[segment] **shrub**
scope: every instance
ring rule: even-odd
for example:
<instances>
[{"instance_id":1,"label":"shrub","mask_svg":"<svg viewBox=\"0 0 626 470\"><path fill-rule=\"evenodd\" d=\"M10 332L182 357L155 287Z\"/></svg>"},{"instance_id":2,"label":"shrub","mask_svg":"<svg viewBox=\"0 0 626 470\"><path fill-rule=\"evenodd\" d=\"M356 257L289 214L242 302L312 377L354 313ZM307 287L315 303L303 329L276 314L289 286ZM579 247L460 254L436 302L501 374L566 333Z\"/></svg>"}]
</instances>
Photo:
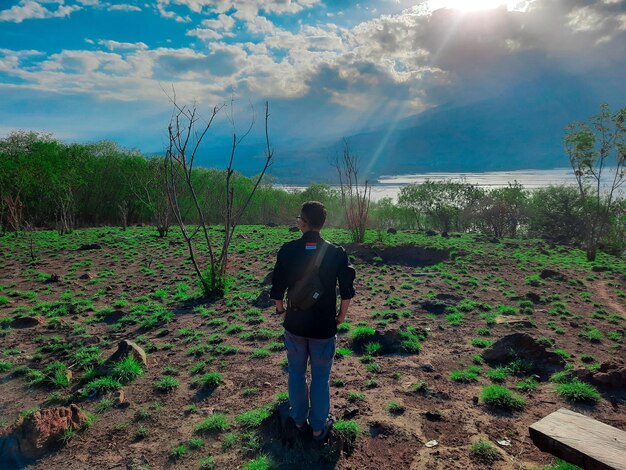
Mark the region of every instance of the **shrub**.
<instances>
[{"instance_id":1,"label":"shrub","mask_svg":"<svg viewBox=\"0 0 626 470\"><path fill-rule=\"evenodd\" d=\"M481 392L481 398L484 403L490 407L494 408L498 408L506 410L522 410L527 402L521 397L515 394L506 388L498 385L491 385L483 388Z\"/></svg>"},{"instance_id":2,"label":"shrub","mask_svg":"<svg viewBox=\"0 0 626 470\"><path fill-rule=\"evenodd\" d=\"M223 432L228 430L230 426L228 422L227 416L224 414L213 414L201 422L194 426L194 432L201 434L209 434Z\"/></svg>"},{"instance_id":3,"label":"shrub","mask_svg":"<svg viewBox=\"0 0 626 470\"><path fill-rule=\"evenodd\" d=\"M601 395L593 385L575 379L567 383L561 383L556 386L556 392L560 397L571 401L578 402L596 403L601 400Z\"/></svg>"},{"instance_id":4,"label":"shrub","mask_svg":"<svg viewBox=\"0 0 626 470\"><path fill-rule=\"evenodd\" d=\"M429 390L428 383L425 381L421 381L411 385L410 388L411 392L416 393L427 393Z\"/></svg>"},{"instance_id":5,"label":"shrub","mask_svg":"<svg viewBox=\"0 0 626 470\"><path fill-rule=\"evenodd\" d=\"M378 342L373 342L365 345L365 352L370 355L374 356L378 355L382 353L382 345Z\"/></svg>"}]
</instances>

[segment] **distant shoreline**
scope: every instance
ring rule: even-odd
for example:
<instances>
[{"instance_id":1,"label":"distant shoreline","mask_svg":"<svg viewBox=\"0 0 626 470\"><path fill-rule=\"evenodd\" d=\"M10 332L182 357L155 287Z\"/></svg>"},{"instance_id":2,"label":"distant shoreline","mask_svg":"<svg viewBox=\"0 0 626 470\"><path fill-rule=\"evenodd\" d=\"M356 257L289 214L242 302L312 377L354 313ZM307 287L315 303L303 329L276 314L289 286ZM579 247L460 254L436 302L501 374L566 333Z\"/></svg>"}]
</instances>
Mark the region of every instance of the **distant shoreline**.
<instances>
[{"instance_id":1,"label":"distant shoreline","mask_svg":"<svg viewBox=\"0 0 626 470\"><path fill-rule=\"evenodd\" d=\"M517 182L527 189L536 189L554 185L575 185L576 181L572 169L563 167L551 169L534 169L499 171L473 172L438 172L398 175L384 175L369 183L372 189L372 200L376 201L386 197L390 197L395 200L403 187L414 183L422 183L428 180L463 180L471 184L487 189L506 187L511 183ZM287 190L305 190L314 181L308 184L288 183L278 183L273 186ZM626 188L620 188L616 196L624 197ZM338 183L322 183L334 188L339 189ZM604 168L608 175L613 168Z\"/></svg>"}]
</instances>

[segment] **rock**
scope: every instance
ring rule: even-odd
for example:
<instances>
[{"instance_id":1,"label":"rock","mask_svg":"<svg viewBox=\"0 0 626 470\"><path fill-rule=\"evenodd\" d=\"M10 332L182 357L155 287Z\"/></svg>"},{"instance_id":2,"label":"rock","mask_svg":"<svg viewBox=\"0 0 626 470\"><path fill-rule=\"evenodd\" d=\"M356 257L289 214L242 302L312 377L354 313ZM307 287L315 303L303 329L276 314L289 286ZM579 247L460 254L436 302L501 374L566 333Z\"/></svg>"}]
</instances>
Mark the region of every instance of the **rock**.
<instances>
[{"instance_id":1,"label":"rock","mask_svg":"<svg viewBox=\"0 0 626 470\"><path fill-rule=\"evenodd\" d=\"M293 227L289 227L289 232L297 232L301 230L296 226L291 226Z\"/></svg>"},{"instance_id":2,"label":"rock","mask_svg":"<svg viewBox=\"0 0 626 470\"><path fill-rule=\"evenodd\" d=\"M540 295L533 292L529 292L524 296L534 304L538 304L542 302L541 297Z\"/></svg>"},{"instance_id":3,"label":"rock","mask_svg":"<svg viewBox=\"0 0 626 470\"><path fill-rule=\"evenodd\" d=\"M341 419L349 420L347 419L352 419L359 414L360 411L358 407L354 407L356 408L350 408L346 410L343 414L343 418Z\"/></svg>"},{"instance_id":4,"label":"rock","mask_svg":"<svg viewBox=\"0 0 626 470\"><path fill-rule=\"evenodd\" d=\"M626 389L626 367L624 364L612 363L602 363L599 369L591 370L584 368L575 369L570 371L571 375L583 381L599 386L617 390Z\"/></svg>"},{"instance_id":5,"label":"rock","mask_svg":"<svg viewBox=\"0 0 626 470\"><path fill-rule=\"evenodd\" d=\"M264 226L269 227L277 227L278 225L276 223L272 222L269 222Z\"/></svg>"},{"instance_id":6,"label":"rock","mask_svg":"<svg viewBox=\"0 0 626 470\"><path fill-rule=\"evenodd\" d=\"M115 406L119 408L127 408L130 404L125 398L125 394L123 389L116 391L114 395L113 395Z\"/></svg>"},{"instance_id":7,"label":"rock","mask_svg":"<svg viewBox=\"0 0 626 470\"><path fill-rule=\"evenodd\" d=\"M445 231L441 233L441 237L445 238L449 238L449 236L448 232L445 232Z\"/></svg>"},{"instance_id":8,"label":"rock","mask_svg":"<svg viewBox=\"0 0 626 470\"><path fill-rule=\"evenodd\" d=\"M421 365L421 369L426 372L432 372L434 371L434 367L429 363L425 363Z\"/></svg>"},{"instance_id":9,"label":"rock","mask_svg":"<svg viewBox=\"0 0 626 470\"><path fill-rule=\"evenodd\" d=\"M508 325L527 328L531 328L536 327L532 321L526 318L517 316L504 315L500 315L495 318L496 324Z\"/></svg>"},{"instance_id":10,"label":"rock","mask_svg":"<svg viewBox=\"0 0 626 470\"><path fill-rule=\"evenodd\" d=\"M69 429L76 430L82 429L87 421L87 417L76 404L72 404L68 407L56 407L38 411L27 417L19 424L15 428L12 433L16 439L20 454L24 460L36 460L44 455L60 443L64 432Z\"/></svg>"},{"instance_id":11,"label":"rock","mask_svg":"<svg viewBox=\"0 0 626 470\"><path fill-rule=\"evenodd\" d=\"M270 289L265 288L261 293L251 304L256 307L261 309L265 309L274 306L274 301L270 297Z\"/></svg>"},{"instance_id":12,"label":"rock","mask_svg":"<svg viewBox=\"0 0 626 470\"><path fill-rule=\"evenodd\" d=\"M78 278L84 280L88 280L92 279L96 277L96 275L92 273L85 273Z\"/></svg>"},{"instance_id":13,"label":"rock","mask_svg":"<svg viewBox=\"0 0 626 470\"><path fill-rule=\"evenodd\" d=\"M134 342L129 340L122 340L119 344L117 350L106 360L107 364L109 363L118 361L130 355L134 357L144 365L144 367L147 367L147 360L145 351L138 345Z\"/></svg>"},{"instance_id":14,"label":"rock","mask_svg":"<svg viewBox=\"0 0 626 470\"><path fill-rule=\"evenodd\" d=\"M425 232L425 234L428 236L435 236L439 233L437 231L430 229Z\"/></svg>"},{"instance_id":15,"label":"rock","mask_svg":"<svg viewBox=\"0 0 626 470\"><path fill-rule=\"evenodd\" d=\"M444 303L440 302L425 301L420 304L421 307L425 310L430 313L437 314L443 314L447 306Z\"/></svg>"},{"instance_id":16,"label":"rock","mask_svg":"<svg viewBox=\"0 0 626 470\"><path fill-rule=\"evenodd\" d=\"M62 279L61 276L55 273L49 275L45 282L48 283L57 283L61 282Z\"/></svg>"},{"instance_id":17,"label":"rock","mask_svg":"<svg viewBox=\"0 0 626 470\"><path fill-rule=\"evenodd\" d=\"M566 277L561 273L557 271L549 269L545 269L541 271L540 276L543 279L549 279L549 278L561 281L565 281Z\"/></svg>"},{"instance_id":18,"label":"rock","mask_svg":"<svg viewBox=\"0 0 626 470\"><path fill-rule=\"evenodd\" d=\"M540 344L531 336L525 333L515 333L506 336L497 341L482 353L482 357L489 365L493 366L509 364L513 360L519 359L532 364L533 372L539 375L543 379L547 379L551 374L564 368L565 364L565 360L555 353L547 351L545 347Z\"/></svg>"},{"instance_id":19,"label":"rock","mask_svg":"<svg viewBox=\"0 0 626 470\"><path fill-rule=\"evenodd\" d=\"M391 227L387 229L387 233L390 234L394 235L397 234L397 229L393 228L391 228Z\"/></svg>"},{"instance_id":20,"label":"rock","mask_svg":"<svg viewBox=\"0 0 626 470\"><path fill-rule=\"evenodd\" d=\"M27 316L23 317L15 318L10 324L11 327L16 329L29 328L35 327L43 324L45 320L41 317L37 316Z\"/></svg>"},{"instance_id":21,"label":"rock","mask_svg":"<svg viewBox=\"0 0 626 470\"><path fill-rule=\"evenodd\" d=\"M93 243L95 244L86 244L80 245L77 251L92 250L96 249L100 249L103 247L99 244Z\"/></svg>"}]
</instances>

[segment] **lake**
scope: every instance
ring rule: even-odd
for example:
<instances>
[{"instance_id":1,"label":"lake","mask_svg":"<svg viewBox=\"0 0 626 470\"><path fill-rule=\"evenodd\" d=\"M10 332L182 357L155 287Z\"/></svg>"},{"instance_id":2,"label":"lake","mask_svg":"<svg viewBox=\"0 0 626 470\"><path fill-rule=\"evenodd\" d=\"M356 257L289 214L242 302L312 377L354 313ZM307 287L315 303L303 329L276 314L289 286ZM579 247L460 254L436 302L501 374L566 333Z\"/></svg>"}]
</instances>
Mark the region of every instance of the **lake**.
<instances>
[{"instance_id":1,"label":"lake","mask_svg":"<svg viewBox=\"0 0 626 470\"><path fill-rule=\"evenodd\" d=\"M401 188L411 183L422 183L428 180L437 180L450 179L458 181L462 179L467 182L486 189L506 186L516 181L528 189L542 188L551 185L576 185L576 180L571 168L561 168L546 170L521 170L474 173L467 172L461 173L432 173L386 176L382 176L372 184L371 199L375 201L385 197L390 197L396 200ZM302 186L276 185L287 190L302 190L307 188ZM624 197L624 188L615 195ZM338 189L339 186L332 186ZM606 176L610 176L607 171ZM611 174L611 182L613 174Z\"/></svg>"}]
</instances>

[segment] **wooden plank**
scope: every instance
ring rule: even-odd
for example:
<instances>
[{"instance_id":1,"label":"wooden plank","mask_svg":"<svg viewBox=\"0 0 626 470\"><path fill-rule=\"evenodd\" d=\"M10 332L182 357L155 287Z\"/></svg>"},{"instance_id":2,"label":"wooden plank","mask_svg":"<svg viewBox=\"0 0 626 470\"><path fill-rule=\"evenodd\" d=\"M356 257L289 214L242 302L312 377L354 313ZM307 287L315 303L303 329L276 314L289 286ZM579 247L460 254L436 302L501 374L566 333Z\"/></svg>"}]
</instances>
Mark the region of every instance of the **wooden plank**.
<instances>
[{"instance_id":1,"label":"wooden plank","mask_svg":"<svg viewBox=\"0 0 626 470\"><path fill-rule=\"evenodd\" d=\"M568 462L579 466L586 470L626 470L626 432L583 415L564 408L562 408L533 424L529 428L530 437L536 446L543 451L548 452Z\"/></svg>"}]
</instances>

